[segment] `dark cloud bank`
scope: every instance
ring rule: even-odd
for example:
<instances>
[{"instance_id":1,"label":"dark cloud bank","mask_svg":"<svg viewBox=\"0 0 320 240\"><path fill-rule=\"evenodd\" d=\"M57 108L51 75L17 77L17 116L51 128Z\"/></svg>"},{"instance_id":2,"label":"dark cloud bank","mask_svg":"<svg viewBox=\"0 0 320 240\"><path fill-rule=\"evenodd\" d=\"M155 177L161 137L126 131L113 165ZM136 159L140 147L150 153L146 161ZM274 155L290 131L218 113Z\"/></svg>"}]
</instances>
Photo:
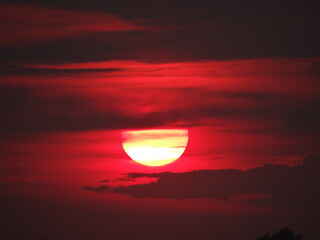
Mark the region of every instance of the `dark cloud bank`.
<instances>
[{"instance_id":1,"label":"dark cloud bank","mask_svg":"<svg viewBox=\"0 0 320 240\"><path fill-rule=\"evenodd\" d=\"M242 199L254 203L278 206L295 207L303 206L303 208L316 204L320 199L319 188L318 184L320 167L320 157L315 155L309 155L304 161L302 165L292 167L285 165L279 165L267 164L262 167L253 168L246 171L233 169L215 170L204 170L180 173L165 172L159 173L128 173L127 177L134 180L142 177L153 178L159 178L156 182L126 186L111 187L107 185L103 185L96 187L85 187L86 190L92 191L100 193L109 192L127 195L134 198L147 198L182 199L201 198L230 200L231 199ZM241 196L249 196L252 195L252 198L241 198ZM254 197L259 195L264 197Z\"/></svg>"},{"instance_id":2,"label":"dark cloud bank","mask_svg":"<svg viewBox=\"0 0 320 240\"><path fill-rule=\"evenodd\" d=\"M244 3L240 1L183 1L177 1L157 2L143 1L138 4L132 1L77 1L76 5L73 1L47 1L31 0L27 3L47 9L67 9L73 11L86 11L103 14L112 13L118 15L124 19L144 19L151 25L162 26L163 30L159 31L96 32L91 30L89 34L75 36L67 32L66 37L57 39L55 35L46 41L26 44L25 37L19 40L25 44L14 46L0 46L1 51L0 62L50 62L99 61L109 59L142 59L150 61L168 61L204 59L228 59L251 58L280 57L310 57L319 56L319 19L318 15L319 1L309 1L305 3L298 1L283 2L275 1L248 1ZM16 25L4 21L4 29L10 29ZM15 3L26 3L25 0L5 1ZM41 21L35 21L33 27L41 26ZM34 14L30 12L31 19Z\"/></svg>"},{"instance_id":3,"label":"dark cloud bank","mask_svg":"<svg viewBox=\"0 0 320 240\"><path fill-rule=\"evenodd\" d=\"M0 112L2 116L0 120L0 130L3 136L16 133L31 133L65 131L75 131L98 130L164 126L183 121L190 125L202 119L219 118L236 120L243 119L249 119L257 121L264 121L269 118L270 125L254 132L259 133L272 133L277 135L294 136L306 136L310 138L317 138L319 131L319 124L320 117L318 109L320 98L312 96L306 97L288 96L267 92L217 92L200 89L191 90L187 88L176 88L165 91L175 97L170 101L164 102L165 106L171 106L169 110L160 109L156 111L148 113L139 112L139 116L130 115L121 110L127 103L137 100L138 94L126 97L124 91L123 95L114 96L106 94L103 100L104 107L102 110L95 107L95 98L90 98L69 94L49 96L40 94L44 89L22 86L0 86ZM174 106L179 102L183 102L192 92L193 101L199 104L183 109ZM235 102L242 101L248 101L255 103L250 106L219 104L219 99L225 98ZM162 95L164 91L159 91L159 93L155 92L159 106L163 105ZM203 105L202 102L216 101L218 102ZM152 89L146 89L145 92L152 92ZM272 122L277 122L276 127Z\"/></svg>"}]
</instances>

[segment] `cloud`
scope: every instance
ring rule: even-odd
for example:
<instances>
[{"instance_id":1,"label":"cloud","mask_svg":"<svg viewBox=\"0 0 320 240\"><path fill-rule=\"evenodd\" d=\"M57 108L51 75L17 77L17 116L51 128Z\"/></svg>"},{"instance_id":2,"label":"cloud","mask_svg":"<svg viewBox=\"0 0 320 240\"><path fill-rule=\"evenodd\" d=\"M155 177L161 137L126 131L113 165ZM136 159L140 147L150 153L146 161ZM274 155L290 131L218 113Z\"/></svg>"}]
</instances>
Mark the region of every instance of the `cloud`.
<instances>
[{"instance_id":1,"label":"cloud","mask_svg":"<svg viewBox=\"0 0 320 240\"><path fill-rule=\"evenodd\" d=\"M2 48L1 60L17 62L40 62L95 61L109 59L142 59L148 61L190 61L208 59L224 59L286 57L312 57L319 56L319 35L317 30L319 27L318 14L315 10L319 6L314 2L307 5L293 3L286 9L268 2L260 3L253 1L245 6L241 3L232 3L232 7L227 3L202 3L182 4L178 1L170 1L166 4L145 1L145 4L136 4L130 1L86 1L76 4L66 1L47 1L31 0L41 5L17 5L3 4L2 22L6 28L2 28L2 42L11 45L19 44L23 46L17 49L9 48ZM111 19L106 17L101 20L100 16L110 16L112 12L119 19L111 22L117 29L110 29L111 24L107 24L105 19ZM155 24L159 26L168 26L165 31L148 31L160 29ZM8 15L17 8L21 17L16 14ZM54 38L54 41L38 42ZM26 3L22 0L15 0L14 2ZM144 21L130 19L149 19ZM54 21L50 16L55 15ZM46 16L41 18L40 13Z\"/></svg>"},{"instance_id":2,"label":"cloud","mask_svg":"<svg viewBox=\"0 0 320 240\"><path fill-rule=\"evenodd\" d=\"M155 27L144 25L144 21L124 20L119 15L95 11L97 12L75 11L49 8L36 5L26 4L14 4L2 3L0 6L0 22L2 26L2 32L0 38L0 45L6 45L29 44L35 41L39 41L55 39L66 37L79 36L96 32L113 32L136 31L148 31L155 30Z\"/></svg>"},{"instance_id":3,"label":"cloud","mask_svg":"<svg viewBox=\"0 0 320 240\"><path fill-rule=\"evenodd\" d=\"M10 83L28 85L43 85L48 86L51 82L51 87L62 86L56 84L65 73L65 80L59 83L68 86L73 85L77 86L86 83L86 87L91 87L103 83L105 87L110 85L114 86L123 87L130 84L136 87L174 87L178 86L182 88L203 87L207 89L212 89L224 91L231 90L250 92L274 92L296 94L319 94L319 58L312 58L308 59L302 58L262 59L248 60L214 61L172 62L160 63L156 63L128 60L117 60L94 62L87 62L83 63L77 62L65 64L15 64L3 66L0 74L7 76L1 79L1 83ZM39 77L43 78L44 74L46 77L46 81L39 81ZM19 76L25 73L27 77L15 77L15 74ZM89 78L91 81L84 81Z\"/></svg>"},{"instance_id":4,"label":"cloud","mask_svg":"<svg viewBox=\"0 0 320 240\"><path fill-rule=\"evenodd\" d=\"M99 193L104 192L110 190L110 187L109 187L105 185L102 185L98 187L92 187L88 186L83 188L86 190L91 191Z\"/></svg>"},{"instance_id":5,"label":"cloud","mask_svg":"<svg viewBox=\"0 0 320 240\"><path fill-rule=\"evenodd\" d=\"M300 98L296 96L262 92L239 92L217 91L200 88L156 88L144 87L137 90L123 88L115 89L109 88L96 90L91 93L84 93L80 90L66 93L61 91L70 90L70 88L56 89L44 87L18 86L0 86L1 111L0 127L1 133L70 131L143 128L165 126L169 127L179 126L184 127L207 124L212 125L219 123L220 130L230 132L249 132L259 134L272 134L284 136L310 138L316 137L319 131L318 124L320 116L317 110L319 99L314 96Z\"/></svg>"},{"instance_id":6,"label":"cloud","mask_svg":"<svg viewBox=\"0 0 320 240\"><path fill-rule=\"evenodd\" d=\"M172 63L150 63L126 60L61 64L22 64L3 66L0 90L1 110L0 128L3 133L22 132L40 132L69 131L163 127L211 125L220 124L220 131L233 132L250 132L254 134L274 135L300 139L302 141L315 139L320 130L318 124L320 117L318 109L319 103L318 59L262 59L256 60L182 62Z\"/></svg>"},{"instance_id":7,"label":"cloud","mask_svg":"<svg viewBox=\"0 0 320 240\"><path fill-rule=\"evenodd\" d=\"M112 96L104 96L104 101L108 102L103 105L104 110L99 110L99 106L95 106L95 100L79 96L69 95L61 95L47 96L39 93L39 89L27 87L0 87L1 108L0 131L4 134L31 132L75 131L101 129L116 129L154 126L161 124L165 121L164 117L159 118L161 113L151 114L153 115L132 116L121 112L121 106L115 106L120 103L112 103L118 99Z\"/></svg>"},{"instance_id":8,"label":"cloud","mask_svg":"<svg viewBox=\"0 0 320 240\"><path fill-rule=\"evenodd\" d=\"M166 172L158 173L128 173L127 178L135 180L142 177L149 178L158 179L157 181L145 184L136 184L128 186L120 186L107 188L108 185L101 185L107 187L98 187L99 192L108 192L122 194L135 198L153 198L176 199L188 199L199 198L218 199L244 201L262 204L268 204L280 206L288 206L297 207L299 206L318 203L320 199L319 190L317 192L318 176L320 169L320 157L315 155L310 155L304 161L302 165L292 167L285 165L279 165L267 164L262 167L253 168L246 171L233 169L215 170L203 170L179 173Z\"/></svg>"}]
</instances>

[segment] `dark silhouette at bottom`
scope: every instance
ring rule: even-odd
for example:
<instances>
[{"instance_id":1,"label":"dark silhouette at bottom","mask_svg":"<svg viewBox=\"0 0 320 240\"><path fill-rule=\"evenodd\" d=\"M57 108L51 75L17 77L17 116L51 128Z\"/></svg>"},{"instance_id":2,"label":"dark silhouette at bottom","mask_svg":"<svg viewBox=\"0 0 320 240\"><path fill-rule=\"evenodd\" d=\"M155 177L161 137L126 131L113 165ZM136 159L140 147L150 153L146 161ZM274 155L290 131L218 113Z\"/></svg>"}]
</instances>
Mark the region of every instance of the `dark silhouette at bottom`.
<instances>
[{"instance_id":1,"label":"dark silhouette at bottom","mask_svg":"<svg viewBox=\"0 0 320 240\"><path fill-rule=\"evenodd\" d=\"M261 237L256 238L255 240L303 240L303 236L300 234L294 234L292 230L288 228L282 228L282 229L272 235L266 234L265 234Z\"/></svg>"}]
</instances>

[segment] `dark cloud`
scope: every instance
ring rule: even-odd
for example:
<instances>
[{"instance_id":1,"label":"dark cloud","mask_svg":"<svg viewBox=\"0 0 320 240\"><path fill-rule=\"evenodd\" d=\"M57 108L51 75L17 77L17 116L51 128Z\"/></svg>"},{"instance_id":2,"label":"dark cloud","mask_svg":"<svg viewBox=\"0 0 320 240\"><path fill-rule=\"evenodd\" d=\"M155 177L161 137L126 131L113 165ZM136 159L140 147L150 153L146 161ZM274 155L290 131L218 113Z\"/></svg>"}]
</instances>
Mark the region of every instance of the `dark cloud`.
<instances>
[{"instance_id":1,"label":"dark cloud","mask_svg":"<svg viewBox=\"0 0 320 240\"><path fill-rule=\"evenodd\" d=\"M205 19L211 18L228 19L249 18L256 17L270 17L271 15L276 18L279 17L285 18L289 16L305 16L314 17L318 16L316 6L319 6L317 1L310 0L307 5L298 1L286 1L291 4L284 3L280 3L274 0L265 2L259 2L252 0L247 1L246 4L229 0L225 1L203 1L195 2L190 0L186 1L182 4L180 0L166 0L162 2L151 2L147 0L140 0L138 5L128 0L119 1L115 0L104 1L98 0L94 1L86 0L77 1L77 4L72 0L43 1L39 0L28 0L28 2L35 4L39 4L52 7L60 7L70 9L87 9L94 10L109 9L109 11L131 18L141 17L146 18L155 17L157 18L166 16L173 19L191 20L196 18ZM3 2L18 3L25 3L25 0L8 0Z\"/></svg>"},{"instance_id":2,"label":"dark cloud","mask_svg":"<svg viewBox=\"0 0 320 240\"><path fill-rule=\"evenodd\" d=\"M246 3L215 2L205 1L200 3L172 1L166 4L144 2L144 4L134 4L130 1L97 1L93 2L82 1L75 4L71 1L64 2L27 1L48 8L68 9L68 11L82 11L101 12L105 14L114 13L126 19L148 19L147 23L161 26L161 31L102 33L88 29L89 35L84 35L65 34L66 31L59 31L69 37L62 39L56 39L56 37L47 38L48 42L39 44L30 41L29 46L22 46L2 49L1 61L24 62L51 62L94 61L110 59L142 59L148 61L168 61L204 59L227 59L250 58L283 57L314 57L320 54L318 46L320 35L318 31L320 23L317 11L319 5L316 1L305 3L297 2L284 5L277 3L251 1ZM56 27L55 21L50 26Z\"/></svg>"},{"instance_id":3,"label":"dark cloud","mask_svg":"<svg viewBox=\"0 0 320 240\"><path fill-rule=\"evenodd\" d=\"M320 103L318 98L313 96L300 97L271 93L247 92L216 92L200 88L196 89L182 88L160 89L146 88L142 91L147 97L141 101L140 96L141 91L135 93L122 90L116 95L106 92L102 97L74 95L70 93L47 95L42 93L49 89L38 87L24 87L4 86L0 87L1 110L0 129L3 134L30 132L75 131L105 129L117 129L164 126L174 125L179 122L184 122L185 126L197 124L206 119L223 119L229 122L244 121L258 121L265 125L255 129L244 127L229 131L250 131L254 133L292 136L317 137L320 131L319 126L320 116L317 110ZM155 109L145 113L139 109L150 106ZM127 112L128 104L137 110Z\"/></svg>"},{"instance_id":4,"label":"dark cloud","mask_svg":"<svg viewBox=\"0 0 320 240\"><path fill-rule=\"evenodd\" d=\"M99 193L104 192L110 190L110 189L111 188L106 185L102 185L98 187L93 187L87 186L83 188L86 190L91 191Z\"/></svg>"},{"instance_id":5,"label":"dark cloud","mask_svg":"<svg viewBox=\"0 0 320 240\"><path fill-rule=\"evenodd\" d=\"M320 157L315 155L310 155L304 161L302 165L292 167L285 165L279 165L267 164L262 167L253 168L246 171L232 169L218 170L203 170L180 173L165 172L161 173L128 173L127 177L134 180L142 177L153 178L157 178L157 181L146 184L138 184L127 186L121 186L110 188L106 185L90 189L85 189L98 192L109 192L122 194L137 198L155 198L178 199L203 198L230 199L239 199L260 204L268 204L286 207L295 207L304 206L304 209L317 204L320 199L318 188L318 176L320 169Z\"/></svg>"},{"instance_id":6,"label":"dark cloud","mask_svg":"<svg viewBox=\"0 0 320 240\"><path fill-rule=\"evenodd\" d=\"M8 66L3 66L4 70L0 70L0 76L13 76L11 75L18 76L26 76L30 75L30 76L34 75L43 76L48 76L48 75L52 76L56 76L60 75L63 76L67 76L68 74L87 73L101 73L99 72L105 73L115 71L122 71L119 69L108 68L102 69L87 68L77 69L61 69L31 68L16 68Z\"/></svg>"},{"instance_id":7,"label":"dark cloud","mask_svg":"<svg viewBox=\"0 0 320 240\"><path fill-rule=\"evenodd\" d=\"M2 52L6 53L0 57L1 62L66 62L101 61L111 59L137 59L146 61L157 62L190 61L194 60L213 59L220 60L254 58L295 57L315 57L320 56L320 53L317 44L320 38L314 31L319 27L313 23L311 27L302 25L300 30L294 29L289 31L286 25L275 33L272 26L265 29L266 33L259 33L261 24L252 27L252 23L243 22L239 27L239 23L227 23L231 26L224 26L225 23L213 22L199 28L184 28L177 30L172 30L149 32L100 33L93 33L89 35L80 37L71 37L60 39L26 47L10 48L2 48Z\"/></svg>"},{"instance_id":8,"label":"dark cloud","mask_svg":"<svg viewBox=\"0 0 320 240\"><path fill-rule=\"evenodd\" d=\"M103 180L102 180L99 182L106 183L110 182L111 181L107 179Z\"/></svg>"},{"instance_id":9,"label":"dark cloud","mask_svg":"<svg viewBox=\"0 0 320 240\"><path fill-rule=\"evenodd\" d=\"M139 116L132 116L121 112L121 105L126 103L131 98L125 99L121 96L114 96L106 94L103 98L106 103L102 111L96 108L92 99L88 99L77 95L63 94L61 95L47 96L40 93L45 89L41 88L18 86L2 86L0 89L0 107L2 116L0 129L3 134L30 132L74 131L100 129L115 129L141 127L150 127L160 125L167 122L174 122L178 116L171 115L170 113L159 113L142 114ZM110 107L120 104L119 109Z\"/></svg>"}]
</instances>

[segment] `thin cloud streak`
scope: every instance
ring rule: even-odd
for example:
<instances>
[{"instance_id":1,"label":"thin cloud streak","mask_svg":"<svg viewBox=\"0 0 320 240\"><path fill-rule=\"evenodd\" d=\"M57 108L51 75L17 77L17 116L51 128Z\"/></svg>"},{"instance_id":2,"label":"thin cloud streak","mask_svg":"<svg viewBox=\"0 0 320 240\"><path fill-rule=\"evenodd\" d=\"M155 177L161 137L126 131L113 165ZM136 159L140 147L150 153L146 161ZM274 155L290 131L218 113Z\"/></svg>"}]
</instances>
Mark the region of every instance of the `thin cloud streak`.
<instances>
[{"instance_id":1,"label":"thin cloud streak","mask_svg":"<svg viewBox=\"0 0 320 240\"><path fill-rule=\"evenodd\" d=\"M76 63L66 64L23 64L4 67L3 72L6 76L1 79L0 83L5 84L17 84L57 88L68 87L67 89L78 88L92 89L94 92L101 91L107 87L117 87L121 88L130 87L147 87L162 88L166 87L170 88L179 87L203 87L211 89L225 91L237 89L237 91L254 92L263 91L296 94L319 94L319 82L318 80L320 75L319 66L320 58L303 59L299 58L292 59L267 59L245 60L221 61L206 61L167 63L150 63L126 60L118 60L99 62ZM69 71L65 76L52 74L54 70L57 73L65 73ZM27 73L33 72L33 75L20 76L24 71ZM15 77L15 71L22 73ZM12 71L10 76L8 71ZM92 71L95 69L99 71Z\"/></svg>"},{"instance_id":2,"label":"thin cloud streak","mask_svg":"<svg viewBox=\"0 0 320 240\"><path fill-rule=\"evenodd\" d=\"M3 25L0 40L0 45L17 45L34 44L34 42L56 39L66 37L81 36L89 33L100 32L112 32L135 31L153 31L158 29L153 26L144 25L145 22L141 20L126 20L115 14L100 12L70 11L72 10L55 9L29 4L14 4L2 3L0 6L0 23Z\"/></svg>"}]
</instances>

